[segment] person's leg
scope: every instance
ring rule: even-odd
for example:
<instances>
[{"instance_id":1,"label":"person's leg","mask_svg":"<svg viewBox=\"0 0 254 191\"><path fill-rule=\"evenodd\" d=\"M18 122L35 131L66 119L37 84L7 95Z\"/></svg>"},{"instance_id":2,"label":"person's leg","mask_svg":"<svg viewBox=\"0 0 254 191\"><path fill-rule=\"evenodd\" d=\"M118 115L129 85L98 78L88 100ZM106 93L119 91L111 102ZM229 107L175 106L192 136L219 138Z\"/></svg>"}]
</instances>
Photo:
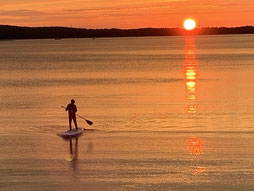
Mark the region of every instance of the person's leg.
<instances>
[{"instance_id":1,"label":"person's leg","mask_svg":"<svg viewBox=\"0 0 254 191\"><path fill-rule=\"evenodd\" d=\"M71 116L70 118L69 116L69 129L72 130L71 124L72 120Z\"/></svg>"},{"instance_id":2,"label":"person's leg","mask_svg":"<svg viewBox=\"0 0 254 191\"><path fill-rule=\"evenodd\" d=\"M73 119L75 126L76 129L78 129L76 118L76 116L74 116Z\"/></svg>"}]
</instances>

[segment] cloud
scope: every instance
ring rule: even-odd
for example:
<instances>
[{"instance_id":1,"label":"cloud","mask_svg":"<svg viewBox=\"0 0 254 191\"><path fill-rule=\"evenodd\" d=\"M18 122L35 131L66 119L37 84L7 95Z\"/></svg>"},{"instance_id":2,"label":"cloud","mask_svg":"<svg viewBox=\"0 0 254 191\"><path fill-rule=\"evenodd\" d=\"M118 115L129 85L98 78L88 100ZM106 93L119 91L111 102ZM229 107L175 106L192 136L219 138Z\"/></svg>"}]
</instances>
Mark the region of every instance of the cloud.
<instances>
[{"instance_id":1,"label":"cloud","mask_svg":"<svg viewBox=\"0 0 254 191\"><path fill-rule=\"evenodd\" d=\"M17 17L21 17L25 16L26 17L35 16L39 16L43 14L45 14L45 13L40 11L34 10L0 10L0 16L4 16Z\"/></svg>"}]
</instances>

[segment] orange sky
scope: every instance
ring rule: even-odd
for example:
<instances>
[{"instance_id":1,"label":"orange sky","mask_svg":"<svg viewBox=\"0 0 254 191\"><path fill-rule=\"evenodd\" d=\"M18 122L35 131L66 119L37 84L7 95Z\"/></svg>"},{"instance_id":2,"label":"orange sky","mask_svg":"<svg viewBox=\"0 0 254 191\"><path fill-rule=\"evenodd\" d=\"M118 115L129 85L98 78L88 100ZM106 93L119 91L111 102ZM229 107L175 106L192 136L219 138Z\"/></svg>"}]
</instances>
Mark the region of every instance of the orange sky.
<instances>
[{"instance_id":1,"label":"orange sky","mask_svg":"<svg viewBox=\"0 0 254 191\"><path fill-rule=\"evenodd\" d=\"M4 24L24 26L66 26L92 28L130 28L153 27L164 27L168 28L175 27L182 27L182 23L185 18L191 17L196 19L199 27L214 26L231 26L254 25L254 0L6 0L1 2L0 13L0 24Z\"/></svg>"}]
</instances>

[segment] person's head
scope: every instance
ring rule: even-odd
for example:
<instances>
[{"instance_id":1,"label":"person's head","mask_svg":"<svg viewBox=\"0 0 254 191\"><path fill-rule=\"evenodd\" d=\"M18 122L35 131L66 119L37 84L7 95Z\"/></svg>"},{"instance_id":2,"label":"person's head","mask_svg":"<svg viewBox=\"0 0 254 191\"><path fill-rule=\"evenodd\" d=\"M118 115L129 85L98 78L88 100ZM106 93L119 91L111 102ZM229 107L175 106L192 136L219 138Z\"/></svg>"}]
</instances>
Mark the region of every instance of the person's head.
<instances>
[{"instance_id":1,"label":"person's head","mask_svg":"<svg viewBox=\"0 0 254 191\"><path fill-rule=\"evenodd\" d=\"M72 98L71 103L74 104L75 102L74 98L73 100Z\"/></svg>"}]
</instances>

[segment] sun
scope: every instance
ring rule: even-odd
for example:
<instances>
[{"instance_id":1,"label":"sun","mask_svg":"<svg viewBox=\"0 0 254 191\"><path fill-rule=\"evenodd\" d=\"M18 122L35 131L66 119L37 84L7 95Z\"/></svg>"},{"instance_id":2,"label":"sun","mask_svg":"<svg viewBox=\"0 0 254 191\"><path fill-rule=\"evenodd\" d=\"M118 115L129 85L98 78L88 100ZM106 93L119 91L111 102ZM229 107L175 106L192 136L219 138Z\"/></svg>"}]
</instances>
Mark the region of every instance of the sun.
<instances>
[{"instance_id":1,"label":"sun","mask_svg":"<svg viewBox=\"0 0 254 191\"><path fill-rule=\"evenodd\" d=\"M196 23L195 20L191 19L186 19L184 22L184 28L187 30L192 30L196 27Z\"/></svg>"}]
</instances>

